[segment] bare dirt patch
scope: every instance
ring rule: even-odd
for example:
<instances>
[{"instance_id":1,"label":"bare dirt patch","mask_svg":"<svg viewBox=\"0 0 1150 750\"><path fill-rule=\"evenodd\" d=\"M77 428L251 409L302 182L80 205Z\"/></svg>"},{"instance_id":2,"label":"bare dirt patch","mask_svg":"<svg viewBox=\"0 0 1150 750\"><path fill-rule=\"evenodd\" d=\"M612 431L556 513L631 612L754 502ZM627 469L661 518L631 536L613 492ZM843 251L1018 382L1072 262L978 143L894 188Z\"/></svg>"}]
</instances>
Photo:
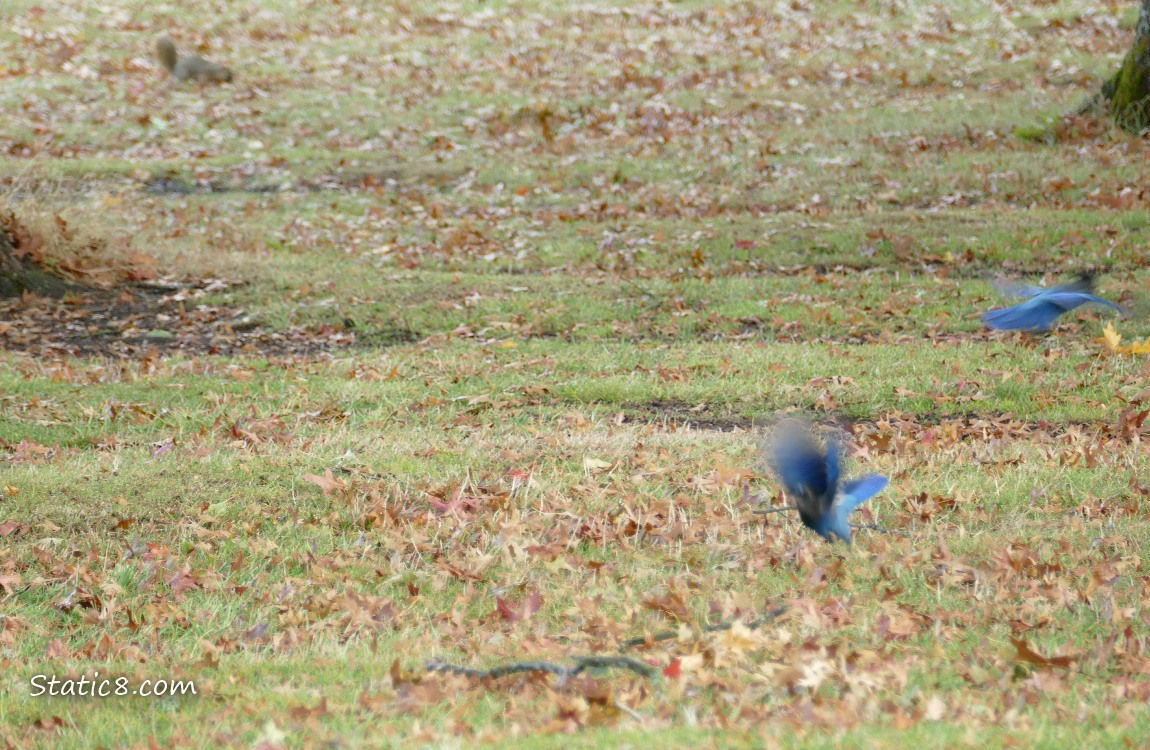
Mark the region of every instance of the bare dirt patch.
<instances>
[{"instance_id":1,"label":"bare dirt patch","mask_svg":"<svg viewBox=\"0 0 1150 750\"><path fill-rule=\"evenodd\" d=\"M10 212L0 217L0 259L3 263L0 288L0 350L25 352L39 357L88 356L135 358L155 353L291 355L309 355L355 344L356 336L343 324L299 325L275 331L237 307L202 303L207 296L235 286L238 282L222 279L178 279L158 276L155 259L126 251L113 240L72 226L58 214L50 223L33 211L33 221L25 221Z\"/></svg>"},{"instance_id":2,"label":"bare dirt patch","mask_svg":"<svg viewBox=\"0 0 1150 750\"><path fill-rule=\"evenodd\" d=\"M324 325L292 326L282 330L271 330L236 307L195 303L195 298L227 286L218 280L202 280L167 293L141 286L87 292L57 300L31 296L0 302L0 349L28 353L41 357L72 356L103 356L115 358L137 358L151 353L200 355L204 354L309 355L353 345L356 336L341 326Z\"/></svg>"}]
</instances>

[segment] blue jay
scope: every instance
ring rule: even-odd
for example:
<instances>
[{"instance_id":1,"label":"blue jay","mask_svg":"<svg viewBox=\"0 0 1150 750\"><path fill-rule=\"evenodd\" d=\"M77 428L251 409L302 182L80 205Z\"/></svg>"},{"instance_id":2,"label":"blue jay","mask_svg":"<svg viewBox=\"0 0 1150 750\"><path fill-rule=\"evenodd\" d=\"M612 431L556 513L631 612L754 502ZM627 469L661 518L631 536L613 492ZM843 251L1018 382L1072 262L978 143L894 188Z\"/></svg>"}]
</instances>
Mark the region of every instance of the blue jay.
<instances>
[{"instance_id":1,"label":"blue jay","mask_svg":"<svg viewBox=\"0 0 1150 750\"><path fill-rule=\"evenodd\" d=\"M807 430L796 425L787 425L780 429L769 448L768 461L786 492L795 503L803 524L829 541L837 538L850 544L849 516L855 508L881 491L888 483L888 478L873 474L840 484L842 459L842 449L838 440L832 437L827 439L825 449L817 445Z\"/></svg>"},{"instance_id":2,"label":"blue jay","mask_svg":"<svg viewBox=\"0 0 1150 750\"><path fill-rule=\"evenodd\" d=\"M982 315L982 321L988 327L1001 330L1049 330L1059 316L1083 304L1096 303L1110 307L1122 314L1126 312L1122 307L1093 294L1093 275L1082 273L1077 281L1051 287L1043 287L1024 285L1000 285L1000 291L1005 295L1030 297L1025 301L1013 306L987 312Z\"/></svg>"}]
</instances>

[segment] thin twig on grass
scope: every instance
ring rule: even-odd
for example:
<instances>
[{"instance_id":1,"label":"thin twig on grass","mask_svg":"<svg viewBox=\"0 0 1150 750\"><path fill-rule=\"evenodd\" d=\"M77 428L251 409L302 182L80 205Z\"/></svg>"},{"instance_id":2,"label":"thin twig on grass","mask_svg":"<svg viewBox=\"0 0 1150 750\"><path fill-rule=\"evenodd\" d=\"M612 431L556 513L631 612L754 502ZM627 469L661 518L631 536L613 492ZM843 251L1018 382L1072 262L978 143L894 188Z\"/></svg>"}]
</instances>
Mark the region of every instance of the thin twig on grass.
<instances>
[{"instance_id":1,"label":"thin twig on grass","mask_svg":"<svg viewBox=\"0 0 1150 750\"><path fill-rule=\"evenodd\" d=\"M851 529L864 529L886 534L893 534L909 538L910 536L909 532L882 527L875 524L851 524Z\"/></svg>"},{"instance_id":2,"label":"thin twig on grass","mask_svg":"<svg viewBox=\"0 0 1150 750\"><path fill-rule=\"evenodd\" d=\"M579 674L588 669L601 668L619 668L629 670L648 678L658 677L657 668L632 658L624 656L585 656L574 658L574 664L568 666L546 661L535 661L515 662L487 669L478 669L449 664L437 660L426 663L426 670L433 672L446 672L478 679L495 679L511 674L529 672L544 672L556 675L561 682Z\"/></svg>"},{"instance_id":3,"label":"thin twig on grass","mask_svg":"<svg viewBox=\"0 0 1150 750\"><path fill-rule=\"evenodd\" d=\"M477 679L495 679L511 674L533 672L543 672L556 675L560 684L588 669L601 668L617 668L629 670L648 678L657 678L660 670L644 662L625 656L583 656L574 658L572 665L564 665L546 661L534 661L514 662L487 669L480 669L451 664L436 660L429 661L424 665L428 672L445 672ZM675 639L679 634L674 631L664 631L649 637L632 638L620 645L620 651L644 644ZM748 629L754 630L776 619L787 611L785 604L757 619L745 624ZM726 621L702 628L702 632L718 632L731 629L736 621Z\"/></svg>"},{"instance_id":4,"label":"thin twig on grass","mask_svg":"<svg viewBox=\"0 0 1150 750\"><path fill-rule=\"evenodd\" d=\"M641 723L643 722L643 716L633 709L617 700L612 702L612 706L621 712L626 714L635 721Z\"/></svg>"},{"instance_id":5,"label":"thin twig on grass","mask_svg":"<svg viewBox=\"0 0 1150 750\"><path fill-rule=\"evenodd\" d=\"M794 506L784 506L782 507L778 507L766 509L763 509L752 511L752 514L763 515L774 513L797 510Z\"/></svg>"}]
</instances>

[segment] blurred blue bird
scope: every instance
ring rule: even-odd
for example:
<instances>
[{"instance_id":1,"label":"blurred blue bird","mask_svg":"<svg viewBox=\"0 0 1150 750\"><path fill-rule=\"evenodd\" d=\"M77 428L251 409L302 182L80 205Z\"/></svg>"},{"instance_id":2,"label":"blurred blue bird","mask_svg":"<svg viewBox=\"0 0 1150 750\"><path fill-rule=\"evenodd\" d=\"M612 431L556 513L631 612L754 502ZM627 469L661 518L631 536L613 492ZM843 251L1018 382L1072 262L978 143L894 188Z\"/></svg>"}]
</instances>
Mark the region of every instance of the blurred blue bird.
<instances>
[{"instance_id":1,"label":"blurred blue bird","mask_svg":"<svg viewBox=\"0 0 1150 750\"><path fill-rule=\"evenodd\" d=\"M837 439L828 436L825 449L816 444L809 431L796 425L781 428L769 449L768 462L786 491L795 503L803 524L829 541L837 539L850 543L849 515L856 507L877 494L889 483L887 477L871 474L855 480L840 483L842 462L842 447Z\"/></svg>"},{"instance_id":2,"label":"blurred blue bird","mask_svg":"<svg viewBox=\"0 0 1150 750\"><path fill-rule=\"evenodd\" d=\"M1048 331L1060 315L1086 303L1095 303L1110 307L1122 314L1127 312L1120 306L1093 294L1093 275L1083 273L1075 282L1049 287L999 284L999 291L1006 295L1030 297L1026 301L1012 306L987 312L982 315L982 321L988 327L1001 330L1015 330Z\"/></svg>"}]
</instances>

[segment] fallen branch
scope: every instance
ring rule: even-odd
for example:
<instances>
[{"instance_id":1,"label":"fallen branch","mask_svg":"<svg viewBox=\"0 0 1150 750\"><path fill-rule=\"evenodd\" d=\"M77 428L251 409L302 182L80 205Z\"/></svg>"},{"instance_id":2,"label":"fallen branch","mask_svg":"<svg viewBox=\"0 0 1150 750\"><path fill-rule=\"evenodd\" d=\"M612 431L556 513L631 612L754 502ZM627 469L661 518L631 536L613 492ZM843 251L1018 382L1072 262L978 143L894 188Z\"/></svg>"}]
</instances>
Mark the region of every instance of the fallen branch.
<instances>
[{"instance_id":1,"label":"fallen branch","mask_svg":"<svg viewBox=\"0 0 1150 750\"><path fill-rule=\"evenodd\" d=\"M851 528L856 529L864 529L886 534L894 534L909 538L910 536L909 532L882 527L875 524L851 524Z\"/></svg>"},{"instance_id":2,"label":"fallen branch","mask_svg":"<svg viewBox=\"0 0 1150 750\"><path fill-rule=\"evenodd\" d=\"M648 678L658 677L658 669L641 661L625 656L587 656L575 658L574 664L569 666L543 661L516 662L488 669L478 669L444 663L438 660L429 662L425 665L429 672L445 672L470 677L474 679L496 679L510 674L530 672L544 672L556 675L561 682L579 674L588 669L601 668L618 668L630 670Z\"/></svg>"},{"instance_id":3,"label":"fallen branch","mask_svg":"<svg viewBox=\"0 0 1150 750\"><path fill-rule=\"evenodd\" d=\"M515 662L487 669L480 669L451 664L436 660L425 663L425 669L430 672L444 672L481 680L498 678L517 673L542 672L556 675L560 684L588 669L605 668L619 668L635 672L649 679L659 677L658 668L627 656L585 656L576 658L571 666L545 661L533 661ZM674 639L679 635L674 631L664 631L648 637L633 638L620 645L620 651L640 645ZM788 610L785 604L757 619L745 624L748 629L754 630L778 618ZM736 621L727 621L702 628L702 632L718 632L731 629Z\"/></svg>"},{"instance_id":4,"label":"fallen branch","mask_svg":"<svg viewBox=\"0 0 1150 750\"><path fill-rule=\"evenodd\" d=\"M767 509L763 509L752 511L752 514L760 514L764 515L766 514L798 510L793 506L781 506Z\"/></svg>"},{"instance_id":5,"label":"fallen branch","mask_svg":"<svg viewBox=\"0 0 1150 750\"><path fill-rule=\"evenodd\" d=\"M635 721L641 723L643 722L643 716L633 709L617 700L612 702L612 706L621 712L626 714Z\"/></svg>"}]
</instances>

